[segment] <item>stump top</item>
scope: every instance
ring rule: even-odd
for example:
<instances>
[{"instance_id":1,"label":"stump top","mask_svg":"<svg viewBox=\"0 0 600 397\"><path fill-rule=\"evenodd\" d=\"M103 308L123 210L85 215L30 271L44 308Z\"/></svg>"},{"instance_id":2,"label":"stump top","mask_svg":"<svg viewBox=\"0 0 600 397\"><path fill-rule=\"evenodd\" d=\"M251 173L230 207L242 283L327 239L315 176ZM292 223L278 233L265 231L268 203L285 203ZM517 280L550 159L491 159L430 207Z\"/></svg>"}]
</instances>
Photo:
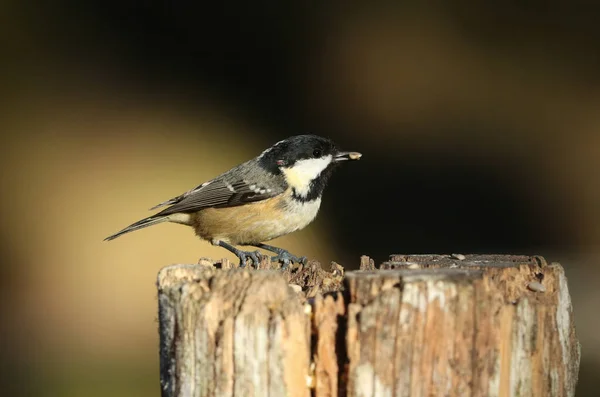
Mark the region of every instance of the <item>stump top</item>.
<instances>
[{"instance_id":1,"label":"stump top","mask_svg":"<svg viewBox=\"0 0 600 397\"><path fill-rule=\"evenodd\" d=\"M482 254L471 254L467 255L459 254L438 255L432 254L415 255L397 254L392 254L387 262L382 263L381 269L399 269L406 268L410 269L423 268L496 268L517 267L521 265L537 265L541 267L547 266L544 258L540 256L512 255Z\"/></svg>"}]
</instances>

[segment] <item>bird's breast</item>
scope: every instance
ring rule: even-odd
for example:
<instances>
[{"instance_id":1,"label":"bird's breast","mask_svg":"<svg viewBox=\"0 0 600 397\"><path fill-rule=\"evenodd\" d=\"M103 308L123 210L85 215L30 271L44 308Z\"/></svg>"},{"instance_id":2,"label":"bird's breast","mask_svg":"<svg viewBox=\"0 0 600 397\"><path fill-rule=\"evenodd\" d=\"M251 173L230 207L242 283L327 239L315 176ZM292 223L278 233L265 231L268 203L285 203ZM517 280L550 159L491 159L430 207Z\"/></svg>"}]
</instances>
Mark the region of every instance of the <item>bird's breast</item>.
<instances>
[{"instance_id":1,"label":"bird's breast","mask_svg":"<svg viewBox=\"0 0 600 397\"><path fill-rule=\"evenodd\" d=\"M304 228L314 220L319 210L321 202L320 197L310 201L300 201L293 198L290 189L279 196L258 202L227 208L207 208L195 214L193 224L199 236L214 243L222 241L235 245L240 245L258 243L268 241Z\"/></svg>"}]
</instances>

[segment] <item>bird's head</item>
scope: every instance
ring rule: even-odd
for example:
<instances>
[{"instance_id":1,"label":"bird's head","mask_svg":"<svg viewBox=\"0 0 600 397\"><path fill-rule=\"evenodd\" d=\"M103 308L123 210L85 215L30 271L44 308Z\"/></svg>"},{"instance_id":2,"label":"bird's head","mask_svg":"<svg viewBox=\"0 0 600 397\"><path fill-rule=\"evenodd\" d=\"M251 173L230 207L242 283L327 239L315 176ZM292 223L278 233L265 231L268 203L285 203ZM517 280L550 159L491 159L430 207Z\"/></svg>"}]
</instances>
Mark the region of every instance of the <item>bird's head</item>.
<instances>
[{"instance_id":1,"label":"bird's head","mask_svg":"<svg viewBox=\"0 0 600 397\"><path fill-rule=\"evenodd\" d=\"M269 171L279 174L283 174L295 197L303 201L309 201L320 197L334 168L343 161L360 159L362 155L357 152L340 151L332 140L314 135L299 135L282 140L263 152L259 158L259 163Z\"/></svg>"}]
</instances>

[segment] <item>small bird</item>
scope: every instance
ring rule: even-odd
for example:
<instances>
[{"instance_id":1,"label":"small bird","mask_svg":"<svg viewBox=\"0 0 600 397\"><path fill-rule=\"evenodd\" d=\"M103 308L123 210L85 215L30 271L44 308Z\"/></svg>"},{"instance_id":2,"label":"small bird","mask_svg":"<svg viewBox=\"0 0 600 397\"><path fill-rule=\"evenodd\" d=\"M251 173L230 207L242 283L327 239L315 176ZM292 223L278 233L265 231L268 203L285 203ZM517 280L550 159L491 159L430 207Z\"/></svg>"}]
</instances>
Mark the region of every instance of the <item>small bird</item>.
<instances>
[{"instance_id":1,"label":"small bird","mask_svg":"<svg viewBox=\"0 0 600 397\"><path fill-rule=\"evenodd\" d=\"M279 141L256 157L178 196L157 205L149 210L169 206L155 215L143 219L108 237L104 241L114 239L126 233L164 222L170 222L192 226L199 237L228 250L239 258L241 268L249 258L255 266L259 265L261 255L259 251L244 251L234 246L252 246L276 253L271 260L281 262L284 269L290 262L305 263L306 257L300 258L281 248L263 244L268 241L304 228L315 219L320 206L323 192L333 170L343 161L361 159L362 153L342 151L329 139L314 135L298 135Z\"/></svg>"}]
</instances>

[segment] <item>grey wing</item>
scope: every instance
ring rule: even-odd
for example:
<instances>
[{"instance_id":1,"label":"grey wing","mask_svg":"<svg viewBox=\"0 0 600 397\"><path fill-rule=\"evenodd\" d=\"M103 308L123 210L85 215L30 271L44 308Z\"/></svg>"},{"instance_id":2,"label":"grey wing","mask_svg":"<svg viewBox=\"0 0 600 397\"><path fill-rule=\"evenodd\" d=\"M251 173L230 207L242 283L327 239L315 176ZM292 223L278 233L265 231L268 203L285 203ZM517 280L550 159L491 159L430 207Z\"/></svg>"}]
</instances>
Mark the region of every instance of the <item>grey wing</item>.
<instances>
[{"instance_id":1,"label":"grey wing","mask_svg":"<svg viewBox=\"0 0 600 397\"><path fill-rule=\"evenodd\" d=\"M206 186L212 182L214 181L212 180L204 183L178 196L161 203L154 206L149 209L151 211L156 209L160 207L166 206L177 203L184 199L184 198Z\"/></svg>"},{"instance_id":2,"label":"grey wing","mask_svg":"<svg viewBox=\"0 0 600 397\"><path fill-rule=\"evenodd\" d=\"M243 180L239 180L232 182L221 179L215 179L206 184L202 185L196 190L172 200L178 200L173 205L155 215L168 215L176 213L186 213L195 212L202 209L210 207L230 207L252 202L264 200L275 196L283 192L286 187L269 184L269 188L256 184L249 184Z\"/></svg>"}]
</instances>

